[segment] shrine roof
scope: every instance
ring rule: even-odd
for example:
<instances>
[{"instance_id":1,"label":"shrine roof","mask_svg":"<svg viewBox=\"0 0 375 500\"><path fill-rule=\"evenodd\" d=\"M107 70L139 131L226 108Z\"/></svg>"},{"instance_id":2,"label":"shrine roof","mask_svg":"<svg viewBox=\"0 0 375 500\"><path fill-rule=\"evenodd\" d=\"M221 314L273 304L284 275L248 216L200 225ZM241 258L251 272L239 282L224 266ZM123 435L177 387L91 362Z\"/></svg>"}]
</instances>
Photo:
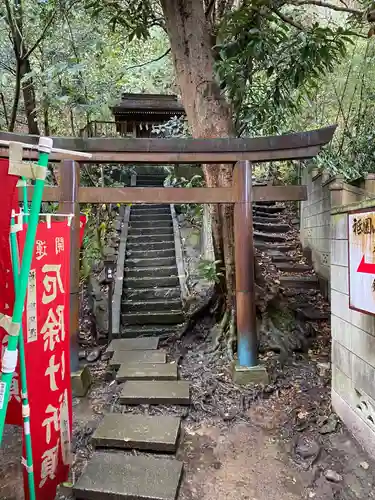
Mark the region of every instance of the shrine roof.
<instances>
[{"instance_id":1,"label":"shrine roof","mask_svg":"<svg viewBox=\"0 0 375 500\"><path fill-rule=\"evenodd\" d=\"M184 108L178 100L176 95L158 94L139 94L123 93L119 102L114 105L111 109L114 115L123 114L166 114L171 116L176 115L181 115L185 114Z\"/></svg>"}]
</instances>

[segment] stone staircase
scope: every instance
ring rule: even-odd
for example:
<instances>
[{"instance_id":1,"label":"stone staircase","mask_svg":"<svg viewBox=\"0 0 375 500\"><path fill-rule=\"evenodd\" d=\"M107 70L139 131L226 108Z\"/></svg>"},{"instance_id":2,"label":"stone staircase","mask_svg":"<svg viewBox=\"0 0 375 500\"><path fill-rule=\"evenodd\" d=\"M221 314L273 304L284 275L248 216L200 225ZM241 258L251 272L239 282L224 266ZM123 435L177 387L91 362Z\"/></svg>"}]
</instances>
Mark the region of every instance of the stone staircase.
<instances>
[{"instance_id":1,"label":"stone staircase","mask_svg":"<svg viewBox=\"0 0 375 500\"><path fill-rule=\"evenodd\" d=\"M293 298L291 304L294 308L299 319L309 321L318 321L327 319L327 315L315 310L309 305L308 298L308 293L315 293L319 288L319 281L313 270L311 265L299 262L300 259L296 256L296 252L299 242L294 239L289 232L292 228L292 224L286 223L282 220L285 207L273 202L256 202L253 206L253 215L254 237L255 246L269 255L273 264L279 272L280 285L284 290L285 295Z\"/></svg>"},{"instance_id":2,"label":"stone staircase","mask_svg":"<svg viewBox=\"0 0 375 500\"><path fill-rule=\"evenodd\" d=\"M120 404L125 405L122 413L107 413L92 436L92 445L96 450L83 473L74 486L73 491L76 499L85 500L97 499L104 500L122 499L135 500L176 500L182 474L183 464L170 455L176 452L181 428L180 418L166 414L150 415L140 412L131 412L140 405L190 405L189 382L178 380L178 363L166 363L166 353L158 349L159 338L155 337L114 339L107 349L112 356L110 364L117 372L115 376L118 383L122 384L119 399Z\"/></svg>"},{"instance_id":3,"label":"stone staircase","mask_svg":"<svg viewBox=\"0 0 375 500\"><path fill-rule=\"evenodd\" d=\"M176 263L175 248L175 239L170 205L136 205L131 207L126 249L123 295L122 299L121 330L121 337L132 337L148 335L159 335L175 331L177 326L185 321L182 310L180 285ZM136 187L151 187L162 186L166 174L137 174Z\"/></svg>"}]
</instances>

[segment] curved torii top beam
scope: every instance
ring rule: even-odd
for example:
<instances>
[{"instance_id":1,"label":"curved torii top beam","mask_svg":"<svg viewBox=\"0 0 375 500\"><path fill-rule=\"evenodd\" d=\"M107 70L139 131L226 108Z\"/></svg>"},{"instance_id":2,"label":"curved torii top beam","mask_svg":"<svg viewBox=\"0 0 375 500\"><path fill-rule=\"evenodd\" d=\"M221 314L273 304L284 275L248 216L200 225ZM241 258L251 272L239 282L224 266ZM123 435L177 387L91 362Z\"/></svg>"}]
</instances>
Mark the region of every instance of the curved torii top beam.
<instances>
[{"instance_id":1,"label":"curved torii top beam","mask_svg":"<svg viewBox=\"0 0 375 500\"><path fill-rule=\"evenodd\" d=\"M73 151L80 151L92 154L92 158L81 160L85 162L102 163L195 163L232 163L242 160L257 162L311 158L318 154L322 147L331 141L337 125L327 127L311 131L294 133L276 136L249 138L188 139L175 138L168 139L90 138L52 137L55 148ZM30 135L0 132L0 140L19 142L24 144L37 145L39 137ZM25 150L24 159L34 159L36 152ZM0 147L0 157L8 157L7 148ZM58 162L62 156L56 153L51 155L50 160Z\"/></svg>"}]
</instances>

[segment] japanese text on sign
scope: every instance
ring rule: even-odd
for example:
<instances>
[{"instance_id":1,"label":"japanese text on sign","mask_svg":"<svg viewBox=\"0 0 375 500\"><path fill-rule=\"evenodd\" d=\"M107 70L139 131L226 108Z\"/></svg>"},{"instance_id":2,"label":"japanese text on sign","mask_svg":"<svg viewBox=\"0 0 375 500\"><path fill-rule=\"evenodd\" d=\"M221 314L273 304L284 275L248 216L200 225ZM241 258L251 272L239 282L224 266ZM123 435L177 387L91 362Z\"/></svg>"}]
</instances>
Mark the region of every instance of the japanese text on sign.
<instances>
[{"instance_id":1,"label":"japanese text on sign","mask_svg":"<svg viewBox=\"0 0 375 500\"><path fill-rule=\"evenodd\" d=\"M366 211L348 214L349 264L349 303L351 308L364 312L375 314L375 211Z\"/></svg>"}]
</instances>

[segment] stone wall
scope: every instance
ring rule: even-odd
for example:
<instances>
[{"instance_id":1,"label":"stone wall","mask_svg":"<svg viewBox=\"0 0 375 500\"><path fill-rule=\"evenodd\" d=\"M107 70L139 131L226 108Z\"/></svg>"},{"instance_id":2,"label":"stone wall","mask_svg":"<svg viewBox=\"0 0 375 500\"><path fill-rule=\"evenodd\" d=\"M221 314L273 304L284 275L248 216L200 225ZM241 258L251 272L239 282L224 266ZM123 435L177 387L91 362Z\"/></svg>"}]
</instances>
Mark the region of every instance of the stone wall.
<instances>
[{"instance_id":1,"label":"stone wall","mask_svg":"<svg viewBox=\"0 0 375 500\"><path fill-rule=\"evenodd\" d=\"M359 208L375 206L375 200L333 208L331 218L331 322L332 338L332 404L334 409L363 447L375 458L375 317L349 309L348 239L347 212Z\"/></svg>"},{"instance_id":2,"label":"stone wall","mask_svg":"<svg viewBox=\"0 0 375 500\"><path fill-rule=\"evenodd\" d=\"M371 193L375 193L375 174L370 174L365 178L352 185L345 182L339 177L330 177L326 174L318 173L315 169L303 168L301 174L301 184L307 186L307 200L300 203L300 236L301 244L305 254L311 262L320 280L321 290L324 296L330 299L330 289L329 284L331 272L330 268L331 260L331 210L335 207L340 207L372 197Z\"/></svg>"},{"instance_id":3,"label":"stone wall","mask_svg":"<svg viewBox=\"0 0 375 500\"><path fill-rule=\"evenodd\" d=\"M301 202L300 211L301 244L307 255L311 260L315 270L320 278L328 283L330 275L330 216L331 206L330 189L331 179L328 179L326 175L319 174L306 168L302 172L301 184L306 185L308 198L306 201Z\"/></svg>"}]
</instances>

